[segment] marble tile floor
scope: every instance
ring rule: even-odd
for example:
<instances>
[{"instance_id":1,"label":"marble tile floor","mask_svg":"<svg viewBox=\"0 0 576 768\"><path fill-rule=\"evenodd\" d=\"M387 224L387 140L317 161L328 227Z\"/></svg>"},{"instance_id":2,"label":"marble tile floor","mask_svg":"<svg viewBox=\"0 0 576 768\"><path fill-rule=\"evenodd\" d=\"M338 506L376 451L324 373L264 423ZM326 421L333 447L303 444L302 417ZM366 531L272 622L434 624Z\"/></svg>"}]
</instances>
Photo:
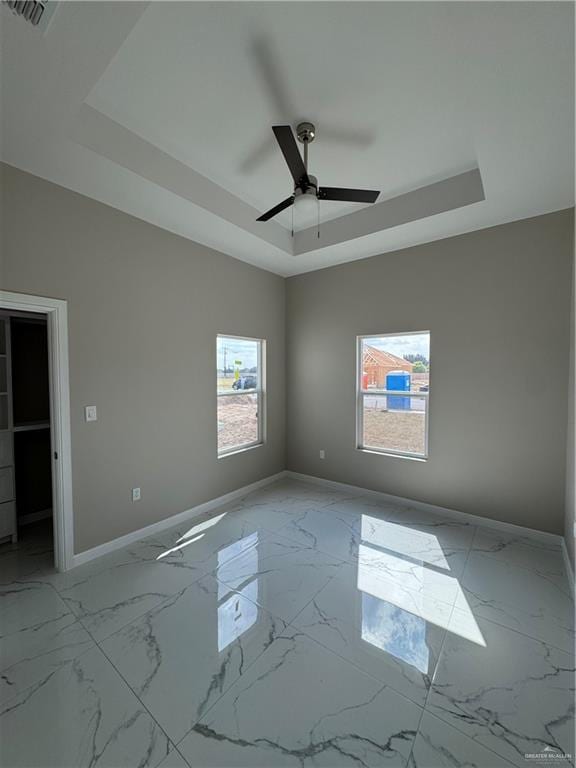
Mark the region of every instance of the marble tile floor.
<instances>
[{"instance_id":1,"label":"marble tile floor","mask_svg":"<svg viewBox=\"0 0 576 768\"><path fill-rule=\"evenodd\" d=\"M574 766L574 608L559 546L536 537L516 536L427 513L406 505L383 503L372 497L284 479L230 505L63 574L53 572L41 543L0 551L0 765L4 768L182 768L398 766L414 768L524 766L546 762Z\"/></svg>"},{"instance_id":2,"label":"marble tile floor","mask_svg":"<svg viewBox=\"0 0 576 768\"><path fill-rule=\"evenodd\" d=\"M24 526L19 529L19 537L17 542L13 544L9 539L0 544L1 577L3 581L14 580L40 570L45 572L53 568L54 560L54 553L52 523L52 519L45 519L35 523Z\"/></svg>"}]
</instances>

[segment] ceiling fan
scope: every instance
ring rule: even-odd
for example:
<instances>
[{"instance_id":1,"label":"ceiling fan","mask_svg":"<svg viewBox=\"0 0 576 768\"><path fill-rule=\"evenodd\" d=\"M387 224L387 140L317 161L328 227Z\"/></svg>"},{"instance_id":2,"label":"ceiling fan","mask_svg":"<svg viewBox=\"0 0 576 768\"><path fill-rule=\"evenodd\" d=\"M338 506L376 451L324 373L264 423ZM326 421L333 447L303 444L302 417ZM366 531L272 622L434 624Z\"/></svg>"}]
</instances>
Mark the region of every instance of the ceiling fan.
<instances>
[{"instance_id":1,"label":"ceiling fan","mask_svg":"<svg viewBox=\"0 0 576 768\"><path fill-rule=\"evenodd\" d=\"M309 122L301 122L296 129L298 140L304 144L304 159L301 155L295 140L292 128L288 125L273 126L272 129L294 181L294 190L293 194L260 216L256 221L267 221L282 211L296 203L300 206L303 201L311 201L317 204L317 200L326 200L365 203L374 203L380 195L380 191L352 189L335 187L319 187L317 178L308 173L308 146L314 140L316 132L315 126Z\"/></svg>"}]
</instances>

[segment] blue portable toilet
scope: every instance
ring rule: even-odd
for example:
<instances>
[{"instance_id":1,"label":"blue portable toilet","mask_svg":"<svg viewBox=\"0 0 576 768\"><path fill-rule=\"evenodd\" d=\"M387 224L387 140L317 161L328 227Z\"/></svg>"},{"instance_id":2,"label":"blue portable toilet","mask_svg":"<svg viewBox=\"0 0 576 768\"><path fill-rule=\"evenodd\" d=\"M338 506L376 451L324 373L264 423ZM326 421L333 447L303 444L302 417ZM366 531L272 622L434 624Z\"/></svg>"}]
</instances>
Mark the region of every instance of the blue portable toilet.
<instances>
[{"instance_id":1,"label":"blue portable toilet","mask_svg":"<svg viewBox=\"0 0 576 768\"><path fill-rule=\"evenodd\" d=\"M410 392L411 382L411 374L404 371L392 371L387 374L386 379L386 389L390 391ZM387 406L389 410L410 410L410 397L404 396L387 396Z\"/></svg>"}]
</instances>

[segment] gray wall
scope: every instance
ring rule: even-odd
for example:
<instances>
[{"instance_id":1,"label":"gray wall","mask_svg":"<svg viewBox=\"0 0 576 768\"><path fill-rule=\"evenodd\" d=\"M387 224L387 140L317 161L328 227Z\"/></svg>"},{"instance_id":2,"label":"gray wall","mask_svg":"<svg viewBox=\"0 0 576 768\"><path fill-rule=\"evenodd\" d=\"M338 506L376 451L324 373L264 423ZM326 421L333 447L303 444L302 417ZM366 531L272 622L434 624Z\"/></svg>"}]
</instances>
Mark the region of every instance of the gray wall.
<instances>
[{"instance_id":1,"label":"gray wall","mask_svg":"<svg viewBox=\"0 0 576 768\"><path fill-rule=\"evenodd\" d=\"M566 535L574 508L573 479L565 471L571 251L573 247L573 212L564 211L283 280L13 168L2 166L3 211L0 284L3 289L67 299L69 304L75 549L76 553L288 468L561 534L566 507ZM429 459L426 463L361 453L354 449L355 341L356 334L427 329L432 329L432 378ZM215 336L219 332L268 338L268 442L265 447L220 460L216 459ZM287 434L284 423L284 289L287 293ZM97 404L100 418L94 425L83 422L83 405ZM142 486L143 501L132 505L129 489ZM328 452L324 462L317 457L320 447Z\"/></svg>"},{"instance_id":2,"label":"gray wall","mask_svg":"<svg viewBox=\"0 0 576 768\"><path fill-rule=\"evenodd\" d=\"M563 211L290 278L287 283L287 460L289 469L428 502L483 516L561 534L564 528L569 314L573 211ZM430 457L427 462L369 454L355 449L355 335L431 329ZM326 460L319 460L320 448L326 449Z\"/></svg>"},{"instance_id":3,"label":"gray wall","mask_svg":"<svg viewBox=\"0 0 576 768\"><path fill-rule=\"evenodd\" d=\"M576 327L575 305L576 295L576 258L573 262L571 311L570 326L570 352L568 390L568 415L566 461L566 484L565 527L564 533L567 549L572 566L573 574L576 570L575 555L576 489L576 429L575 406L576 386L575 369Z\"/></svg>"},{"instance_id":4,"label":"gray wall","mask_svg":"<svg viewBox=\"0 0 576 768\"><path fill-rule=\"evenodd\" d=\"M1 289L66 299L69 311L69 327L75 552L79 552L169 516L285 468L284 445L284 279L181 238L77 194L7 166L2 166L3 215ZM215 345L217 332L267 338L268 342L268 442L264 447L218 460L216 439ZM89 424L83 422L83 406L97 404L99 420ZM131 487L142 487L142 501L131 503Z\"/></svg>"}]
</instances>

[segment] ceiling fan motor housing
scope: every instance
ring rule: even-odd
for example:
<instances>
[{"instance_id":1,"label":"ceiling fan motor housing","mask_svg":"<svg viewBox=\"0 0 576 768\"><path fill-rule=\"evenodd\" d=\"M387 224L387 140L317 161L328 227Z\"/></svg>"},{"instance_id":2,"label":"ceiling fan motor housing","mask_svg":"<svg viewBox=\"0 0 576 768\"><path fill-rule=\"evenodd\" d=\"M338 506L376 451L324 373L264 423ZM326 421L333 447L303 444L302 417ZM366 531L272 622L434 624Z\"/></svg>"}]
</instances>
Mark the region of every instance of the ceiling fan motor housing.
<instances>
[{"instance_id":1,"label":"ceiling fan motor housing","mask_svg":"<svg viewBox=\"0 0 576 768\"><path fill-rule=\"evenodd\" d=\"M303 188L302 186L296 186L294 192L295 199L303 195L307 195L316 198L318 195L318 181L316 177L312 175L308 175L309 184Z\"/></svg>"}]
</instances>

